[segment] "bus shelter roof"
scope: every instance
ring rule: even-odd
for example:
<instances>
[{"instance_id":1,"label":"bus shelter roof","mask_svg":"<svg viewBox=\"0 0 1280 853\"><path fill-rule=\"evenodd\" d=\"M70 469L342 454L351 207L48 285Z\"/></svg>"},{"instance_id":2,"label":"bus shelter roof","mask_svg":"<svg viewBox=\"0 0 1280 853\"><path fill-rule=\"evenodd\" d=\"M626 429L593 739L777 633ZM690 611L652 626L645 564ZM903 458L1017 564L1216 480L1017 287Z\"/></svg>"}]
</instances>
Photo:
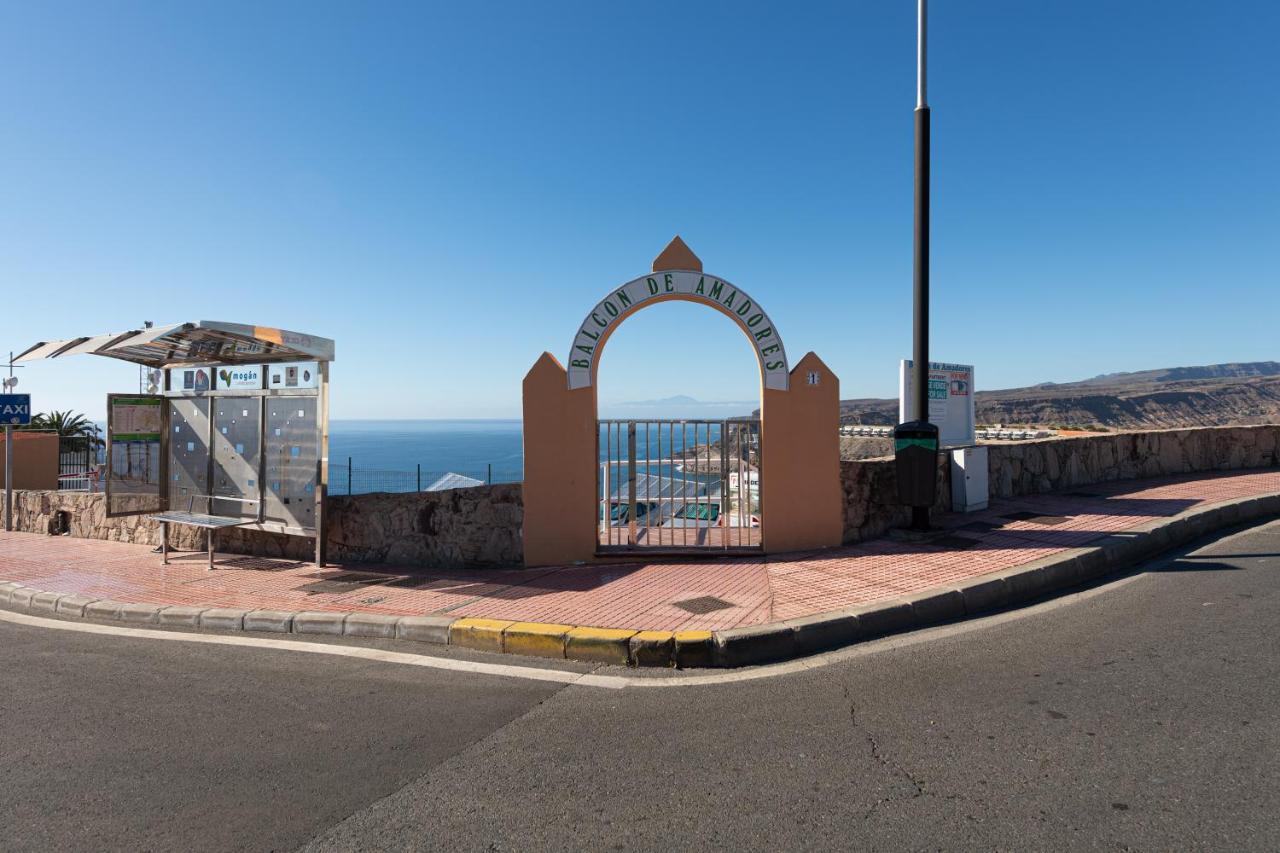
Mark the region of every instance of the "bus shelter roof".
<instances>
[{"instance_id":1,"label":"bus shelter roof","mask_svg":"<svg viewBox=\"0 0 1280 853\"><path fill-rule=\"evenodd\" d=\"M157 368L189 364L247 364L305 360L334 361L335 345L331 339L269 327L203 320L122 332L36 343L15 358L16 362L41 360L85 353L109 357Z\"/></svg>"}]
</instances>

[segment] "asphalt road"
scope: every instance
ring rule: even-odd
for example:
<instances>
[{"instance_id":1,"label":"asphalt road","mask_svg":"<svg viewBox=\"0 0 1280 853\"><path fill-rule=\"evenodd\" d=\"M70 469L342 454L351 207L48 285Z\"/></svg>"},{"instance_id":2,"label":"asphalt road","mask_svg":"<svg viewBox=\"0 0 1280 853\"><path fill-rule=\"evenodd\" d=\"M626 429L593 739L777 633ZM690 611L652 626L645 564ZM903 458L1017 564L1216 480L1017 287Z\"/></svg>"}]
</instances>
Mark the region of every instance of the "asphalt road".
<instances>
[{"instance_id":1,"label":"asphalt road","mask_svg":"<svg viewBox=\"0 0 1280 853\"><path fill-rule=\"evenodd\" d=\"M1280 521L1148 565L1129 578L1024 611L857 647L821 667L723 685L603 690L295 653L88 636L1 623L0 849L105 849L524 850L545 849L1280 850Z\"/></svg>"}]
</instances>

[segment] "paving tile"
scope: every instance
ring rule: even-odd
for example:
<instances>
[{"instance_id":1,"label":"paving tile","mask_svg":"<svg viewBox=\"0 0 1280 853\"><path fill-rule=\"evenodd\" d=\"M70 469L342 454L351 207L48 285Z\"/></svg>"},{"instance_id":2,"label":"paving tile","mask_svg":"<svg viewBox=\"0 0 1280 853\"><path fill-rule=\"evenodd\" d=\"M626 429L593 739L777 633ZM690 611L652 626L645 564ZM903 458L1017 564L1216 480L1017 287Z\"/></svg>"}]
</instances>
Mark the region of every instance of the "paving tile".
<instances>
[{"instance_id":1,"label":"paving tile","mask_svg":"<svg viewBox=\"0 0 1280 853\"><path fill-rule=\"evenodd\" d=\"M213 571L206 570L204 552L175 554L167 567L147 546L20 533L0 533L0 582L15 581L42 591L131 604L185 608L362 613L379 616L467 617L660 631L717 630L796 618L887 600L1010 568L1203 505L1280 490L1280 472L1271 469L1097 484L1067 492L993 501L985 512L939 517L938 524L977 543L958 550L885 538L825 551L777 556L671 562L649 561L530 570L446 570L350 564L322 569L297 561L221 555ZM676 602L709 596L729 602L726 608L691 614ZM1053 526L1003 517L1022 512L1066 518Z\"/></svg>"}]
</instances>

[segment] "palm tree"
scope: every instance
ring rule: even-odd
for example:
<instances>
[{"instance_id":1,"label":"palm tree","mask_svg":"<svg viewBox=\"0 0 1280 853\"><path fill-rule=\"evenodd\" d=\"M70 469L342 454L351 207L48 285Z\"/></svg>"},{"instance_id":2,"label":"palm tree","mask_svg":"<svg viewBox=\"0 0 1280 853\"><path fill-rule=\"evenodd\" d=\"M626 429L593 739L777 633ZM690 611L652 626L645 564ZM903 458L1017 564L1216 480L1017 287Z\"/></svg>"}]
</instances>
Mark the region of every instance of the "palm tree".
<instances>
[{"instance_id":1,"label":"palm tree","mask_svg":"<svg viewBox=\"0 0 1280 853\"><path fill-rule=\"evenodd\" d=\"M68 449L83 449L86 445L91 448L101 447L104 443L98 435L97 427L83 415L69 411L59 411L55 410L48 413L40 413L32 417L28 429L54 432L61 438L72 439L65 444L71 445Z\"/></svg>"}]
</instances>

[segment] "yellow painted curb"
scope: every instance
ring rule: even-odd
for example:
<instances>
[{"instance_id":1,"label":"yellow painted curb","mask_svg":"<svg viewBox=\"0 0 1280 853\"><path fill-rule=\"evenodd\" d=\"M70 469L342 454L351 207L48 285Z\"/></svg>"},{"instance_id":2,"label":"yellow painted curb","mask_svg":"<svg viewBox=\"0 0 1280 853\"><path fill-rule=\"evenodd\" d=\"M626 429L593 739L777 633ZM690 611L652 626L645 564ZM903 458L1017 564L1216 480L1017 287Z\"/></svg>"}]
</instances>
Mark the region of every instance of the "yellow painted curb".
<instances>
[{"instance_id":1,"label":"yellow painted curb","mask_svg":"<svg viewBox=\"0 0 1280 853\"><path fill-rule=\"evenodd\" d=\"M508 620L500 620L464 617L453 622L449 629L449 644L478 650L500 652L502 648L503 630L515 623Z\"/></svg>"},{"instance_id":2,"label":"yellow painted curb","mask_svg":"<svg viewBox=\"0 0 1280 853\"><path fill-rule=\"evenodd\" d=\"M647 630L638 632L629 639L629 643L632 663L637 666L661 666L668 667L674 665L674 633L667 631L659 631Z\"/></svg>"},{"instance_id":3,"label":"yellow painted curb","mask_svg":"<svg viewBox=\"0 0 1280 853\"><path fill-rule=\"evenodd\" d=\"M526 622L516 622L506 627L503 633L503 650L509 653L563 659L565 655L565 637L574 626L569 625Z\"/></svg>"},{"instance_id":4,"label":"yellow painted curb","mask_svg":"<svg viewBox=\"0 0 1280 853\"><path fill-rule=\"evenodd\" d=\"M567 634L565 650L565 656L572 659L626 666L630 662L629 647L629 639L638 632L631 630L585 627L575 627Z\"/></svg>"},{"instance_id":5,"label":"yellow painted curb","mask_svg":"<svg viewBox=\"0 0 1280 853\"><path fill-rule=\"evenodd\" d=\"M690 667L707 667L712 665L712 632L706 631L687 630L674 632L674 655L676 665L683 668Z\"/></svg>"}]
</instances>

